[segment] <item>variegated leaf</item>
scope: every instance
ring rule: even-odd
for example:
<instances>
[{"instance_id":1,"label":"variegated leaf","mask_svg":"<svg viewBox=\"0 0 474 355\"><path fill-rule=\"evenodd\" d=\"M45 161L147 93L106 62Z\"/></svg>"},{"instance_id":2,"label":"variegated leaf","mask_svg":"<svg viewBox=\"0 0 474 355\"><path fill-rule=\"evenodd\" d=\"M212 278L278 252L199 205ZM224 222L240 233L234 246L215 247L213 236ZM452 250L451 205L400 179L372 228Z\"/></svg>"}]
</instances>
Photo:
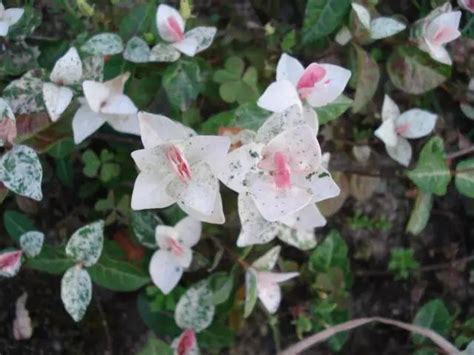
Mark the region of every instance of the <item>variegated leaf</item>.
<instances>
[{"instance_id":1,"label":"variegated leaf","mask_svg":"<svg viewBox=\"0 0 474 355\"><path fill-rule=\"evenodd\" d=\"M29 231L20 236L20 245L22 249L28 257L34 257L40 254L43 245L44 239L44 233L37 231Z\"/></svg>"},{"instance_id":2,"label":"variegated leaf","mask_svg":"<svg viewBox=\"0 0 474 355\"><path fill-rule=\"evenodd\" d=\"M104 221L101 220L85 226L77 230L72 236L66 246L66 254L75 260L75 261L83 263L85 266L89 267L95 264L99 258L102 252L104 237L103 233L104 227Z\"/></svg>"},{"instance_id":3,"label":"variegated leaf","mask_svg":"<svg viewBox=\"0 0 474 355\"><path fill-rule=\"evenodd\" d=\"M119 35L112 33L100 33L90 38L81 48L81 50L92 55L103 56L114 55L120 53L124 50L123 42Z\"/></svg>"},{"instance_id":4,"label":"variegated leaf","mask_svg":"<svg viewBox=\"0 0 474 355\"><path fill-rule=\"evenodd\" d=\"M82 269L79 265L75 265L66 271L61 281L61 298L66 310L76 322L80 321L85 314L92 296L92 284L90 276L86 270Z\"/></svg>"}]
</instances>

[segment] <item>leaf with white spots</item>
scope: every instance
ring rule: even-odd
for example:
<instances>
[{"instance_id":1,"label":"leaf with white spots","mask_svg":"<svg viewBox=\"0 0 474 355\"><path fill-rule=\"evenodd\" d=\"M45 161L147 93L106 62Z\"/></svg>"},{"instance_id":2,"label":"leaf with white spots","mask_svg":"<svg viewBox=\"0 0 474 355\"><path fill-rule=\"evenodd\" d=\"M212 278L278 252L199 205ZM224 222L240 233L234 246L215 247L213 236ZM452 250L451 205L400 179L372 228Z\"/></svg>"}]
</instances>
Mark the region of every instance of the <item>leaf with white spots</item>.
<instances>
[{"instance_id":1,"label":"leaf with white spots","mask_svg":"<svg viewBox=\"0 0 474 355\"><path fill-rule=\"evenodd\" d=\"M26 73L20 78L9 83L5 88L3 92L3 97L9 104L13 112L17 114L26 114L44 111L44 107L42 93L43 79L45 75L44 71L40 70L33 70Z\"/></svg>"},{"instance_id":2,"label":"leaf with white spots","mask_svg":"<svg viewBox=\"0 0 474 355\"><path fill-rule=\"evenodd\" d=\"M7 143L12 144L16 137L17 136L16 121L14 114L7 101L0 97L0 147L2 147Z\"/></svg>"},{"instance_id":3,"label":"leaf with white spots","mask_svg":"<svg viewBox=\"0 0 474 355\"><path fill-rule=\"evenodd\" d=\"M286 243L295 247L301 250L309 250L314 248L317 244L314 232L303 229L299 229L291 228L284 225L280 230L279 235L278 233L278 238ZM321 216L324 220L325 221L324 217Z\"/></svg>"},{"instance_id":4,"label":"leaf with white spots","mask_svg":"<svg viewBox=\"0 0 474 355\"><path fill-rule=\"evenodd\" d=\"M72 47L60 58L56 62L50 75L50 80L54 83L61 86L66 85L73 85L79 82L82 77L83 71L82 63L76 48Z\"/></svg>"},{"instance_id":5,"label":"leaf with white spots","mask_svg":"<svg viewBox=\"0 0 474 355\"><path fill-rule=\"evenodd\" d=\"M76 322L80 321L85 314L92 297L92 282L90 276L87 271L83 269L80 266L76 265L66 271L61 281L61 298L66 310Z\"/></svg>"},{"instance_id":6,"label":"leaf with white spots","mask_svg":"<svg viewBox=\"0 0 474 355\"><path fill-rule=\"evenodd\" d=\"M149 60L151 62L174 62L179 59L181 55L179 51L172 46L164 43L157 43L151 50Z\"/></svg>"},{"instance_id":7,"label":"leaf with white spots","mask_svg":"<svg viewBox=\"0 0 474 355\"><path fill-rule=\"evenodd\" d=\"M83 80L89 80L101 82L103 81L104 61L103 56L87 56L83 61Z\"/></svg>"},{"instance_id":8,"label":"leaf with white spots","mask_svg":"<svg viewBox=\"0 0 474 355\"><path fill-rule=\"evenodd\" d=\"M6 251L0 251L0 276L9 278L15 276L18 272L21 266L22 251L16 250L10 250Z\"/></svg>"},{"instance_id":9,"label":"leaf with white spots","mask_svg":"<svg viewBox=\"0 0 474 355\"><path fill-rule=\"evenodd\" d=\"M10 190L19 195L28 197L38 201L42 200L41 181L42 183L43 172L42 167L37 154L34 150L26 146L18 145L3 155L0 159L0 181Z\"/></svg>"},{"instance_id":10,"label":"leaf with white spots","mask_svg":"<svg viewBox=\"0 0 474 355\"><path fill-rule=\"evenodd\" d=\"M74 94L72 90L67 87L61 86L51 83L44 83L42 93L43 91L43 99L48 113L52 121L54 122L58 120L63 112L65 111L71 102Z\"/></svg>"},{"instance_id":11,"label":"leaf with white spots","mask_svg":"<svg viewBox=\"0 0 474 355\"><path fill-rule=\"evenodd\" d=\"M123 42L119 35L112 33L100 33L90 38L81 48L81 50L88 53L92 55L104 56L113 55L121 53L124 49Z\"/></svg>"},{"instance_id":12,"label":"leaf with white spots","mask_svg":"<svg viewBox=\"0 0 474 355\"><path fill-rule=\"evenodd\" d=\"M139 37L133 36L127 43L123 55L124 58L129 61L135 63L145 63L149 61L150 55L150 49L146 41Z\"/></svg>"},{"instance_id":13,"label":"leaf with white spots","mask_svg":"<svg viewBox=\"0 0 474 355\"><path fill-rule=\"evenodd\" d=\"M66 246L66 254L75 260L75 261L83 263L87 267L94 265L100 257L102 251L104 238L103 229L104 231L104 221L101 220L85 226L77 230L70 238Z\"/></svg>"},{"instance_id":14,"label":"leaf with white spots","mask_svg":"<svg viewBox=\"0 0 474 355\"><path fill-rule=\"evenodd\" d=\"M382 17L375 19L371 22L370 27L370 37L374 40L385 38L392 36L404 30L407 27L404 23L393 18L387 17Z\"/></svg>"},{"instance_id":15,"label":"leaf with white spots","mask_svg":"<svg viewBox=\"0 0 474 355\"><path fill-rule=\"evenodd\" d=\"M40 254L43 245L44 239L44 233L37 231L29 231L20 236L20 245L22 249L28 257L34 257Z\"/></svg>"},{"instance_id":16,"label":"leaf with white spots","mask_svg":"<svg viewBox=\"0 0 474 355\"><path fill-rule=\"evenodd\" d=\"M262 256L255 261L252 265L252 267L259 271L269 271L273 269L278 259L280 253L281 247L279 246L275 246Z\"/></svg>"},{"instance_id":17,"label":"leaf with white spots","mask_svg":"<svg viewBox=\"0 0 474 355\"><path fill-rule=\"evenodd\" d=\"M178 326L183 329L192 329L197 332L199 332L209 327L213 320L215 312L215 306L212 301L213 295L206 279L190 287L183 296L179 300L175 310L175 321Z\"/></svg>"},{"instance_id":18,"label":"leaf with white spots","mask_svg":"<svg viewBox=\"0 0 474 355\"><path fill-rule=\"evenodd\" d=\"M245 289L246 291L244 309L244 317L247 318L252 312L256 304L257 299L258 295L257 284L257 272L253 268L249 268L246 273L245 280Z\"/></svg>"}]
</instances>

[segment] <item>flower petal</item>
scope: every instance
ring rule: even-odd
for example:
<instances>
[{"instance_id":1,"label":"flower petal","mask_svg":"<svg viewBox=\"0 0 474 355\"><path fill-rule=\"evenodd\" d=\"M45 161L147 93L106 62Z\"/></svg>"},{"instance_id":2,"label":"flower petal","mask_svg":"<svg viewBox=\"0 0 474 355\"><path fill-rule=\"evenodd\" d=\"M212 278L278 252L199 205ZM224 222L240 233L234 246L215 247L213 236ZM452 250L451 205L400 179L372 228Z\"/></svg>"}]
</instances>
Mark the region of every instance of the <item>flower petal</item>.
<instances>
[{"instance_id":1,"label":"flower petal","mask_svg":"<svg viewBox=\"0 0 474 355\"><path fill-rule=\"evenodd\" d=\"M399 135L406 138L414 139L426 136L432 132L435 126L437 118L437 115L427 111L415 108L407 111L400 115L395 121L395 128Z\"/></svg>"},{"instance_id":2,"label":"flower petal","mask_svg":"<svg viewBox=\"0 0 474 355\"><path fill-rule=\"evenodd\" d=\"M182 150L185 157L189 164L192 164L200 162L206 162L209 166L214 174L216 175L221 171L224 166L224 162L231 143L229 137L221 136L200 135L196 136L193 136L182 143Z\"/></svg>"},{"instance_id":3,"label":"flower petal","mask_svg":"<svg viewBox=\"0 0 474 355\"><path fill-rule=\"evenodd\" d=\"M449 53L446 48L442 46L438 46L434 45L425 39L420 45L420 49L424 50L425 51L435 60L439 62L447 65L451 65L452 64L452 60Z\"/></svg>"},{"instance_id":4,"label":"flower petal","mask_svg":"<svg viewBox=\"0 0 474 355\"><path fill-rule=\"evenodd\" d=\"M312 203L316 203L324 200L338 196L340 193L340 189L333 179L329 172L325 168L321 167L316 172L308 175L304 179L300 184L300 186L305 186L310 189L313 195Z\"/></svg>"},{"instance_id":5,"label":"flower petal","mask_svg":"<svg viewBox=\"0 0 474 355\"><path fill-rule=\"evenodd\" d=\"M178 201L180 208L190 216L200 221L213 224L224 224L225 220L222 203L222 199L220 193L217 193L216 196L214 206L212 210L209 214L204 214Z\"/></svg>"},{"instance_id":6,"label":"flower petal","mask_svg":"<svg viewBox=\"0 0 474 355\"><path fill-rule=\"evenodd\" d=\"M392 147L386 145L386 150L390 157L406 167L409 165L412 155L412 148L408 140L402 137L398 137L396 145Z\"/></svg>"},{"instance_id":7,"label":"flower petal","mask_svg":"<svg viewBox=\"0 0 474 355\"><path fill-rule=\"evenodd\" d=\"M188 247L191 247L198 243L201 235L202 229L202 223L194 218L188 216L179 221L174 228L177 230L178 234L179 241L184 245Z\"/></svg>"},{"instance_id":8,"label":"flower petal","mask_svg":"<svg viewBox=\"0 0 474 355\"><path fill-rule=\"evenodd\" d=\"M328 64L321 64L320 66L325 70L326 74L324 78L316 83L310 95L308 96L307 101L312 107L322 107L336 100L343 92L351 76L351 72L344 68L336 65Z\"/></svg>"},{"instance_id":9,"label":"flower petal","mask_svg":"<svg viewBox=\"0 0 474 355\"><path fill-rule=\"evenodd\" d=\"M160 249L167 249L168 247L168 243L170 238L177 241L178 236L178 232L174 227L163 225L157 225L155 231L155 240Z\"/></svg>"},{"instance_id":10,"label":"flower petal","mask_svg":"<svg viewBox=\"0 0 474 355\"><path fill-rule=\"evenodd\" d=\"M168 180L162 180L156 175L146 172L142 172L137 177L134 185L131 202L131 206L133 210L137 210L161 208L169 207L176 202L176 199L168 194L166 190L167 185L171 179L171 175L167 176Z\"/></svg>"},{"instance_id":11,"label":"flower petal","mask_svg":"<svg viewBox=\"0 0 474 355\"><path fill-rule=\"evenodd\" d=\"M326 225L326 220L319 210L315 204L311 203L296 213L285 217L280 221L289 227L297 229L302 229L310 231L313 231L314 228L319 227Z\"/></svg>"},{"instance_id":12,"label":"flower petal","mask_svg":"<svg viewBox=\"0 0 474 355\"><path fill-rule=\"evenodd\" d=\"M62 86L58 86L54 84L50 83L43 83L42 92L43 96L43 100L45 104L47 111L52 121L56 122L69 105L73 97L73 92L70 88Z\"/></svg>"},{"instance_id":13,"label":"flower petal","mask_svg":"<svg viewBox=\"0 0 474 355\"><path fill-rule=\"evenodd\" d=\"M214 39L214 37L217 31L216 27L197 27L185 33L184 38L182 41L173 44L173 47L177 49L181 52L191 57L200 52L201 52L210 47Z\"/></svg>"},{"instance_id":14,"label":"flower petal","mask_svg":"<svg viewBox=\"0 0 474 355\"><path fill-rule=\"evenodd\" d=\"M149 267L149 272L153 282L164 294L168 294L170 292L175 288L182 276L183 272L183 267L178 264L173 255L166 251L160 249L154 253L150 262Z\"/></svg>"},{"instance_id":15,"label":"flower petal","mask_svg":"<svg viewBox=\"0 0 474 355\"><path fill-rule=\"evenodd\" d=\"M390 120L394 120L400 116L400 110L397 104L392 100L390 96L386 95L385 94L382 109L382 120L385 121Z\"/></svg>"},{"instance_id":16,"label":"flower petal","mask_svg":"<svg viewBox=\"0 0 474 355\"><path fill-rule=\"evenodd\" d=\"M158 6L156 17L156 22L158 31L162 39L169 42L176 42L180 36L184 35L185 23L179 12L175 9L167 5L162 4Z\"/></svg>"},{"instance_id":17,"label":"flower petal","mask_svg":"<svg viewBox=\"0 0 474 355\"><path fill-rule=\"evenodd\" d=\"M71 47L62 57L58 59L54 66L50 76L50 80L54 83L61 86L66 85L72 85L80 81L83 74L83 70L82 63L76 48Z\"/></svg>"},{"instance_id":18,"label":"flower petal","mask_svg":"<svg viewBox=\"0 0 474 355\"><path fill-rule=\"evenodd\" d=\"M8 22L4 20L0 20L0 36L4 37L5 36L9 33L8 32L10 26Z\"/></svg>"},{"instance_id":19,"label":"flower petal","mask_svg":"<svg viewBox=\"0 0 474 355\"><path fill-rule=\"evenodd\" d=\"M7 22L9 26L11 26L18 22L23 15L24 13L24 9L22 8L10 8L5 10L4 21L6 21Z\"/></svg>"},{"instance_id":20,"label":"flower petal","mask_svg":"<svg viewBox=\"0 0 474 355\"><path fill-rule=\"evenodd\" d=\"M286 80L292 83L295 88L301 76L303 75L304 69L303 65L295 58L285 53L283 53L280 58L277 65L276 72L276 80L279 81Z\"/></svg>"},{"instance_id":21,"label":"flower petal","mask_svg":"<svg viewBox=\"0 0 474 355\"><path fill-rule=\"evenodd\" d=\"M130 98L126 95L122 94L117 94L119 95L114 95L108 98L106 102L101 106L100 111L101 113L115 115L136 115L138 111L137 107L135 105ZM138 120L137 122L137 129L138 127Z\"/></svg>"},{"instance_id":22,"label":"flower petal","mask_svg":"<svg viewBox=\"0 0 474 355\"><path fill-rule=\"evenodd\" d=\"M257 103L258 106L272 112L280 112L286 109L291 106L296 105L302 106L302 104L297 91L294 85L290 81L286 80L280 80L282 81L277 81L270 84L263 94L258 100Z\"/></svg>"},{"instance_id":23,"label":"flower petal","mask_svg":"<svg viewBox=\"0 0 474 355\"><path fill-rule=\"evenodd\" d=\"M72 126L73 130L74 140L76 144L82 143L85 139L91 135L96 131L106 122L104 117L100 114L93 112L84 100L83 103L76 112L73 118Z\"/></svg>"},{"instance_id":24,"label":"flower petal","mask_svg":"<svg viewBox=\"0 0 474 355\"><path fill-rule=\"evenodd\" d=\"M458 38L461 34L458 29L462 13L459 11L451 11L442 14L438 16L429 23L426 29L425 38L431 43L436 46L440 46L444 44L448 43Z\"/></svg>"},{"instance_id":25,"label":"flower petal","mask_svg":"<svg viewBox=\"0 0 474 355\"><path fill-rule=\"evenodd\" d=\"M138 113L142 142L145 148L151 148L161 144L177 140L182 140L195 135L194 130L183 125L162 115L159 115L148 113L142 111Z\"/></svg>"},{"instance_id":26,"label":"flower petal","mask_svg":"<svg viewBox=\"0 0 474 355\"><path fill-rule=\"evenodd\" d=\"M140 129L139 122L138 118L136 114L131 114L129 115L104 115L107 121L116 131L124 133L136 135L140 136Z\"/></svg>"},{"instance_id":27,"label":"flower petal","mask_svg":"<svg viewBox=\"0 0 474 355\"><path fill-rule=\"evenodd\" d=\"M378 129L374 132L375 136L382 140L385 144L387 146L394 146L397 142L398 137L397 134L395 126L395 122L392 120L387 120L382 122Z\"/></svg>"},{"instance_id":28,"label":"flower petal","mask_svg":"<svg viewBox=\"0 0 474 355\"><path fill-rule=\"evenodd\" d=\"M281 301L281 291L280 287L277 283L286 281L299 275L298 273L285 273L257 272L257 283L258 297L262 303L269 313L275 313L277 310Z\"/></svg>"}]
</instances>

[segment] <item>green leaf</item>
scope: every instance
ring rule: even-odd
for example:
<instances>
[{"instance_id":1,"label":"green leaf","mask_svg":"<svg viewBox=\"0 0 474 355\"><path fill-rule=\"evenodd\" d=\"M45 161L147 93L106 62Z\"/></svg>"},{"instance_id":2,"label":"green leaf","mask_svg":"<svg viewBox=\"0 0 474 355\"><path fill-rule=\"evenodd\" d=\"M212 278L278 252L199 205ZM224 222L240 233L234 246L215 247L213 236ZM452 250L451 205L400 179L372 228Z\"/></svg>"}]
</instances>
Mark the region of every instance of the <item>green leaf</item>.
<instances>
[{"instance_id":1,"label":"green leaf","mask_svg":"<svg viewBox=\"0 0 474 355\"><path fill-rule=\"evenodd\" d=\"M224 127L231 125L234 118L234 111L225 111L216 114L210 117L204 122L201 124L200 131L203 134L218 134L219 128Z\"/></svg>"},{"instance_id":2,"label":"green leaf","mask_svg":"<svg viewBox=\"0 0 474 355\"><path fill-rule=\"evenodd\" d=\"M95 152L89 149L82 154L81 159L84 164L85 164L83 170L84 175L91 178L96 177L99 171L99 169L101 165L101 161Z\"/></svg>"},{"instance_id":3,"label":"green leaf","mask_svg":"<svg viewBox=\"0 0 474 355\"><path fill-rule=\"evenodd\" d=\"M103 254L95 265L88 269L89 272L92 279L96 284L114 291L125 292L136 290L151 282L148 272L132 264L128 261L114 258L106 253Z\"/></svg>"},{"instance_id":4,"label":"green leaf","mask_svg":"<svg viewBox=\"0 0 474 355\"><path fill-rule=\"evenodd\" d=\"M437 87L445 81L451 76L451 66L442 64L434 60L426 53L415 47L407 46L399 46L391 54L387 62L387 69L390 79L395 86L406 93L420 95Z\"/></svg>"},{"instance_id":5,"label":"green leaf","mask_svg":"<svg viewBox=\"0 0 474 355\"><path fill-rule=\"evenodd\" d=\"M143 245L148 248L155 249L157 248L155 236L155 231L157 226L163 224L163 222L155 212L149 210L144 211L131 211L131 225L134 233L138 241Z\"/></svg>"},{"instance_id":6,"label":"green leaf","mask_svg":"<svg viewBox=\"0 0 474 355\"><path fill-rule=\"evenodd\" d=\"M248 103L241 105L236 109L235 114L233 125L243 129L257 130L262 124L271 114L267 111L261 108L255 103Z\"/></svg>"},{"instance_id":7,"label":"green leaf","mask_svg":"<svg viewBox=\"0 0 474 355\"><path fill-rule=\"evenodd\" d=\"M467 197L474 198L474 158L470 158L462 161L456 165L456 170L455 185L459 192Z\"/></svg>"},{"instance_id":8,"label":"green leaf","mask_svg":"<svg viewBox=\"0 0 474 355\"><path fill-rule=\"evenodd\" d=\"M31 219L22 213L16 211L8 210L3 213L3 223L6 230L9 235L13 241L18 243L20 241L20 237L27 232L36 230L34 223Z\"/></svg>"},{"instance_id":9,"label":"green leaf","mask_svg":"<svg viewBox=\"0 0 474 355\"><path fill-rule=\"evenodd\" d=\"M144 347L137 355L173 355L173 351L171 347L167 344L161 340L152 335L150 335Z\"/></svg>"},{"instance_id":10,"label":"green leaf","mask_svg":"<svg viewBox=\"0 0 474 355\"><path fill-rule=\"evenodd\" d=\"M358 45L354 44L356 64L355 73L355 77L357 81L356 85L354 101L352 107L353 112L357 113L363 110L372 99L377 89L380 77L380 71L377 63Z\"/></svg>"},{"instance_id":11,"label":"green leaf","mask_svg":"<svg viewBox=\"0 0 474 355\"><path fill-rule=\"evenodd\" d=\"M120 175L120 165L116 163L106 163L102 165L100 172L100 180L104 182L108 182L117 177Z\"/></svg>"},{"instance_id":12,"label":"green leaf","mask_svg":"<svg viewBox=\"0 0 474 355\"><path fill-rule=\"evenodd\" d=\"M319 121L319 124L325 124L330 122L340 117L346 111L350 108L353 103L353 100L349 98L344 95L340 95L336 100L329 104L315 109L317 113Z\"/></svg>"},{"instance_id":13,"label":"green leaf","mask_svg":"<svg viewBox=\"0 0 474 355\"><path fill-rule=\"evenodd\" d=\"M73 165L70 159L59 159L57 160L56 161L56 175L61 182L66 186L68 187L72 187L73 183L74 175Z\"/></svg>"},{"instance_id":14,"label":"green leaf","mask_svg":"<svg viewBox=\"0 0 474 355\"><path fill-rule=\"evenodd\" d=\"M447 336L451 328L452 322L451 317L447 308L443 301L440 299L434 299L422 306L417 313L413 321L413 324L423 327L431 329L443 336ZM425 343L426 340L427 339L419 335L413 335L412 337L414 344L420 344Z\"/></svg>"},{"instance_id":15,"label":"green leaf","mask_svg":"<svg viewBox=\"0 0 474 355\"><path fill-rule=\"evenodd\" d=\"M389 260L388 270L393 271L396 275L396 279L408 279L413 271L419 268L419 264L414 258L414 253L413 249L407 249L399 248L391 250L390 262Z\"/></svg>"},{"instance_id":16,"label":"green leaf","mask_svg":"<svg viewBox=\"0 0 474 355\"><path fill-rule=\"evenodd\" d=\"M16 40L24 38L32 34L37 27L41 24L42 20L42 16L40 11L36 10L30 5L26 5L24 8L24 12L22 16L17 23L16 23L11 27L9 29L7 37L10 39L14 39Z\"/></svg>"},{"instance_id":17,"label":"green leaf","mask_svg":"<svg viewBox=\"0 0 474 355\"><path fill-rule=\"evenodd\" d=\"M44 233L37 231L30 231L23 234L20 238L20 243L21 248L29 258L37 257L40 253L43 245L44 237Z\"/></svg>"},{"instance_id":18,"label":"green leaf","mask_svg":"<svg viewBox=\"0 0 474 355\"><path fill-rule=\"evenodd\" d=\"M68 269L74 265L74 261L67 257L62 247L58 246L53 246L45 244L42 249L40 254L34 258L30 258L25 261L25 266L39 271L57 275L64 273Z\"/></svg>"},{"instance_id":19,"label":"green leaf","mask_svg":"<svg viewBox=\"0 0 474 355\"><path fill-rule=\"evenodd\" d=\"M19 195L28 197L38 201L42 199L42 193L41 186L43 175L43 170L37 154L34 150L26 146L20 145L16 145L9 151L0 158L0 181L10 190Z\"/></svg>"},{"instance_id":20,"label":"green leaf","mask_svg":"<svg viewBox=\"0 0 474 355\"><path fill-rule=\"evenodd\" d=\"M132 7L122 19L119 26L119 33L121 37L125 40L127 40L134 36L139 35L143 33L152 31L152 30L155 25L155 19L156 11L154 11L156 6L154 1L150 1L149 3Z\"/></svg>"},{"instance_id":21,"label":"green leaf","mask_svg":"<svg viewBox=\"0 0 474 355\"><path fill-rule=\"evenodd\" d=\"M70 155L75 149L75 145L73 140L70 138L65 138L60 140L59 140L52 145L47 151L48 154L53 157L57 159L63 159Z\"/></svg>"},{"instance_id":22,"label":"green leaf","mask_svg":"<svg viewBox=\"0 0 474 355\"><path fill-rule=\"evenodd\" d=\"M416 168L407 173L408 176L421 190L441 196L446 194L448 185L451 178L450 170L445 159L444 146L442 138L438 137L433 137L423 146Z\"/></svg>"},{"instance_id":23,"label":"green leaf","mask_svg":"<svg viewBox=\"0 0 474 355\"><path fill-rule=\"evenodd\" d=\"M431 193L427 193L422 191L418 191L417 197L407 226L406 231L414 235L417 235L423 231L427 224L429 220L431 212L433 201L433 197Z\"/></svg>"},{"instance_id":24,"label":"green leaf","mask_svg":"<svg viewBox=\"0 0 474 355\"><path fill-rule=\"evenodd\" d=\"M162 84L171 104L183 111L187 110L198 96L201 91L201 88L203 79L201 76L199 65L192 61L182 60L172 65L168 66L163 75Z\"/></svg>"},{"instance_id":25,"label":"green leaf","mask_svg":"<svg viewBox=\"0 0 474 355\"><path fill-rule=\"evenodd\" d=\"M183 329L192 329L199 332L207 328L211 324L214 317L215 310L215 306L211 299L213 295L207 280L204 280L190 287L180 299L175 310L175 321L178 326Z\"/></svg>"},{"instance_id":26,"label":"green leaf","mask_svg":"<svg viewBox=\"0 0 474 355\"><path fill-rule=\"evenodd\" d=\"M102 252L104 237L104 221L100 220L80 228L76 231L74 233L69 240L66 246L66 255L74 259L75 261L83 263L85 266L89 267L95 264L98 260Z\"/></svg>"},{"instance_id":27,"label":"green leaf","mask_svg":"<svg viewBox=\"0 0 474 355\"><path fill-rule=\"evenodd\" d=\"M303 44L310 44L333 33L342 22L344 17L349 11L351 4L351 0L308 0L306 6L303 28Z\"/></svg>"},{"instance_id":28,"label":"green leaf","mask_svg":"<svg viewBox=\"0 0 474 355\"><path fill-rule=\"evenodd\" d=\"M228 274L224 272L220 272L210 276L209 281L209 285L213 293L213 303L216 305L222 304L228 300L232 292L234 283L233 276Z\"/></svg>"},{"instance_id":29,"label":"green leaf","mask_svg":"<svg viewBox=\"0 0 474 355\"><path fill-rule=\"evenodd\" d=\"M102 33L92 36L83 46L82 44L81 50L89 54L96 56L109 56L121 53L124 49L122 40L118 34L112 33Z\"/></svg>"},{"instance_id":30,"label":"green leaf","mask_svg":"<svg viewBox=\"0 0 474 355\"><path fill-rule=\"evenodd\" d=\"M66 271L61 281L61 298L66 310L76 322L80 321L85 314L92 297L92 283L88 272L77 265L75 265Z\"/></svg>"},{"instance_id":31,"label":"green leaf","mask_svg":"<svg viewBox=\"0 0 474 355\"><path fill-rule=\"evenodd\" d=\"M257 300L258 293L257 286L257 271L252 268L248 268L245 277L245 295L244 314L244 318L249 317L253 310L256 304Z\"/></svg>"},{"instance_id":32,"label":"green leaf","mask_svg":"<svg viewBox=\"0 0 474 355\"><path fill-rule=\"evenodd\" d=\"M4 51L0 53L0 76L18 76L29 70L34 69L38 67L37 59L39 55L38 49L35 47L29 47L26 43L20 42L18 43L10 43Z\"/></svg>"}]
</instances>

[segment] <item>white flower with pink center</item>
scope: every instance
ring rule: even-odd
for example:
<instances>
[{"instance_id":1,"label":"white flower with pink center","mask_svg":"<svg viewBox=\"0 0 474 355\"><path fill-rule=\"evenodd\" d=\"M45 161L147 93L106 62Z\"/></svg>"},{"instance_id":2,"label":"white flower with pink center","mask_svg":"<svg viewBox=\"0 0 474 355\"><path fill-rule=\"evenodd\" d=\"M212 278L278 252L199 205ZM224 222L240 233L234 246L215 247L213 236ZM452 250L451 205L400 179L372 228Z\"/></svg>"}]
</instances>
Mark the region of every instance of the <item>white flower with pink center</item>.
<instances>
[{"instance_id":1,"label":"white flower with pink center","mask_svg":"<svg viewBox=\"0 0 474 355\"><path fill-rule=\"evenodd\" d=\"M203 26L197 27L189 31L185 32L185 21L177 10L167 5L162 4L157 8L156 20L159 36L165 41L170 43L170 44L166 51L178 51L188 56L192 56L209 48L212 43L217 30L215 27L207 27Z\"/></svg>"},{"instance_id":2,"label":"white flower with pink center","mask_svg":"<svg viewBox=\"0 0 474 355\"><path fill-rule=\"evenodd\" d=\"M191 217L185 217L173 227L161 225L157 226L155 233L156 242L159 248L153 255L149 265L149 271L153 282L165 295L173 290L181 278L184 270L189 267L192 261L192 252L191 248L200 240L202 226L200 222Z\"/></svg>"},{"instance_id":3,"label":"white flower with pink center","mask_svg":"<svg viewBox=\"0 0 474 355\"><path fill-rule=\"evenodd\" d=\"M422 33L419 42L420 49L426 52L435 60L448 65L452 65L452 61L448 51L446 50L445 45L457 39L461 34L459 30L459 26L462 13L459 11L452 11L451 5L448 3L441 7L433 10L431 14L426 17L422 26Z\"/></svg>"},{"instance_id":4,"label":"white flower with pink center","mask_svg":"<svg viewBox=\"0 0 474 355\"><path fill-rule=\"evenodd\" d=\"M72 125L75 144L79 144L99 129L103 125L107 123L119 132L137 135L140 135L139 125L137 115L138 110L130 98L124 94L124 87L126 82L130 76L130 73L124 73L111 80L104 82L99 82L88 80L83 82L83 90L85 98L78 98L81 105L74 115Z\"/></svg>"},{"instance_id":5,"label":"white flower with pink center","mask_svg":"<svg viewBox=\"0 0 474 355\"><path fill-rule=\"evenodd\" d=\"M0 37L7 36L10 27L17 23L24 14L24 8L13 8L5 9L4 5L0 2Z\"/></svg>"},{"instance_id":6,"label":"white flower with pink center","mask_svg":"<svg viewBox=\"0 0 474 355\"><path fill-rule=\"evenodd\" d=\"M272 112L280 112L295 104L301 106L307 104L314 108L324 106L331 103L342 94L348 82L351 75L350 71L339 66L330 64L326 64L312 63L305 69L297 59L283 53L277 65L276 81L271 84L257 102L259 106Z\"/></svg>"},{"instance_id":7,"label":"white flower with pink center","mask_svg":"<svg viewBox=\"0 0 474 355\"><path fill-rule=\"evenodd\" d=\"M190 329L187 329L182 332L178 338L174 339L171 346L174 351L173 354L176 355L199 355L199 350L196 335L194 330Z\"/></svg>"},{"instance_id":8,"label":"white flower with pink center","mask_svg":"<svg viewBox=\"0 0 474 355\"><path fill-rule=\"evenodd\" d=\"M272 115L257 132L256 142L248 144L234 150L227 155L224 168L220 170L219 178L227 186L240 194L246 194L251 197L262 217L266 220L272 222L279 221L302 210L306 205L337 196L340 191L327 171L322 165L320 147L315 134L315 125L311 122L306 121L307 117L298 106L293 106L283 112Z\"/></svg>"},{"instance_id":9,"label":"white flower with pink center","mask_svg":"<svg viewBox=\"0 0 474 355\"><path fill-rule=\"evenodd\" d=\"M140 172L136 180L132 197L132 208L136 210L160 208L164 208L176 203L189 215L200 221L219 224L225 221L217 176L230 146L230 141L228 137L196 135L194 131L166 117L140 112L139 117L141 136L144 149L133 152L132 156Z\"/></svg>"},{"instance_id":10,"label":"white flower with pink center","mask_svg":"<svg viewBox=\"0 0 474 355\"><path fill-rule=\"evenodd\" d=\"M437 115L427 111L416 108L406 111L401 114L399 108L393 100L387 95L385 95L382 110L382 125L375 131L375 135L383 141L386 147L387 153L395 160L404 166L408 166L410 162L412 154L412 149L410 144L407 139L414 139L424 137L432 132L436 123Z\"/></svg>"}]
</instances>

